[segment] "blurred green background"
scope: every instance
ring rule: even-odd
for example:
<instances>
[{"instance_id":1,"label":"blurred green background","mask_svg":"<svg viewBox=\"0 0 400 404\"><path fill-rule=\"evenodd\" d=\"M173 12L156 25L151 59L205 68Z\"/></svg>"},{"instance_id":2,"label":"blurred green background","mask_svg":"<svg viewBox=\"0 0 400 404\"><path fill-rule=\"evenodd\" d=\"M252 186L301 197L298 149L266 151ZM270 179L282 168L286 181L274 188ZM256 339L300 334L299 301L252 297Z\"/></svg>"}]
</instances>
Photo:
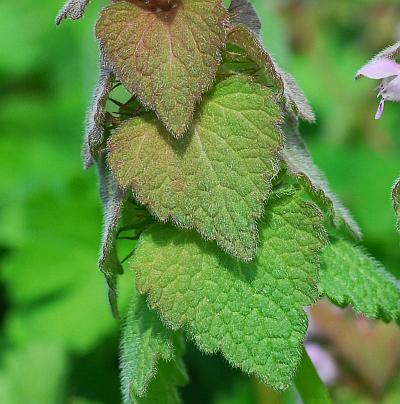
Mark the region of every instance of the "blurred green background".
<instances>
[{"instance_id":1,"label":"blurred green background","mask_svg":"<svg viewBox=\"0 0 400 404\"><path fill-rule=\"evenodd\" d=\"M96 15L106 1L92 1L82 22L66 21L57 29L53 20L63 0L3 0L0 4L0 169L0 404L58 403L120 403L117 364L119 323L110 315L103 278L96 268L102 221L95 172L83 172L80 155L85 113L97 76L98 51L93 32ZM395 41L400 35L400 6L398 1L358 0L254 0L262 18L264 43L281 65L296 77L316 110L318 125L302 124L302 130L316 162L326 173L333 188L342 198L360 224L364 234L364 245L393 273L400 277L400 248L390 196L390 188L400 171L400 105L388 104L382 121L374 121L376 106L374 82L366 80L355 82L353 77L357 69L379 50ZM189 344L187 360L192 383L182 391L186 403L255 403L294 402L290 392L281 398L228 367L222 359L202 356ZM336 360L353 378L339 380L333 390L337 402L400 402L400 389L396 390L396 374L400 360L397 350L398 359L379 388L372 388L370 383L352 383L358 371L343 354ZM389 347L379 333L375 342L390 356ZM129 278L125 286L123 295L129 293ZM385 354L381 353L372 359L379 362ZM374 362L370 367L380 369Z\"/></svg>"}]
</instances>

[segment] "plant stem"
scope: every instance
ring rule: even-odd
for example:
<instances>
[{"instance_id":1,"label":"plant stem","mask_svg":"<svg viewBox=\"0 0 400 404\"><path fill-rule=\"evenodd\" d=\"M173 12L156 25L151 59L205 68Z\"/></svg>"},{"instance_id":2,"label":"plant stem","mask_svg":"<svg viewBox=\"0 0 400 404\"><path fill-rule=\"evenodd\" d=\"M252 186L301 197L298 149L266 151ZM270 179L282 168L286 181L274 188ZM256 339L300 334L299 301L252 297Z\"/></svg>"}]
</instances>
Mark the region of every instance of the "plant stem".
<instances>
[{"instance_id":1,"label":"plant stem","mask_svg":"<svg viewBox=\"0 0 400 404\"><path fill-rule=\"evenodd\" d=\"M295 385L304 403L305 404L333 404L327 388L320 378L314 366L305 350L303 350L301 364L295 379Z\"/></svg>"}]
</instances>

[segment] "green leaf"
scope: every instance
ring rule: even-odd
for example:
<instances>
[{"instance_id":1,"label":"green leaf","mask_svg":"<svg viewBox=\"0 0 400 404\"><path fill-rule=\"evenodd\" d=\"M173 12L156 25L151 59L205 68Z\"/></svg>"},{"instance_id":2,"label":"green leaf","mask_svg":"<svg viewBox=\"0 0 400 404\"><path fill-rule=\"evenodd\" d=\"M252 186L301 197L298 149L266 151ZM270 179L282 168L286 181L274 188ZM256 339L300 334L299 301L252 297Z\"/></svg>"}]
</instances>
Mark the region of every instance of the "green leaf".
<instances>
[{"instance_id":1,"label":"green leaf","mask_svg":"<svg viewBox=\"0 0 400 404\"><path fill-rule=\"evenodd\" d=\"M400 231L400 179L397 179L395 183L392 188L392 196L393 206L395 210L397 221L397 226Z\"/></svg>"},{"instance_id":2,"label":"green leaf","mask_svg":"<svg viewBox=\"0 0 400 404\"><path fill-rule=\"evenodd\" d=\"M107 68L101 67L100 75L96 85L91 104L87 114L86 123L85 135L82 153L83 161L85 169L89 169L92 165L94 160L98 158L99 154L99 150L104 142L104 130L103 126L105 115L106 102L113 85L113 75Z\"/></svg>"},{"instance_id":3,"label":"green leaf","mask_svg":"<svg viewBox=\"0 0 400 404\"><path fill-rule=\"evenodd\" d=\"M285 134L285 146L281 154L290 174L297 178L304 187L327 212L335 225L338 226L343 223L357 239L361 239L361 231L358 225L338 198L331 190L324 175L313 162L307 147L296 128L291 124L286 124L283 129Z\"/></svg>"},{"instance_id":4,"label":"green leaf","mask_svg":"<svg viewBox=\"0 0 400 404\"><path fill-rule=\"evenodd\" d=\"M76 20L81 18L84 14L86 8L90 0L68 0L58 14L56 18L56 25L59 25L63 20L68 18Z\"/></svg>"},{"instance_id":5,"label":"green leaf","mask_svg":"<svg viewBox=\"0 0 400 404\"><path fill-rule=\"evenodd\" d=\"M144 105L154 110L167 129L177 137L183 136L192 120L196 104L201 98L202 94L210 88L214 80L217 68L221 59L220 50L225 44L225 26L227 19L227 12L219 0L180 0L169 10L154 11L147 6L123 1L110 5L103 10L96 27L96 34L100 41L102 52L106 62L127 89L138 96Z\"/></svg>"},{"instance_id":6,"label":"green leaf","mask_svg":"<svg viewBox=\"0 0 400 404\"><path fill-rule=\"evenodd\" d=\"M225 254L212 242L202 240L195 232L178 230L169 225L154 224L142 236L130 265L136 274L136 285L141 293L147 293L150 306L158 310L166 324L173 329L183 328L194 340L200 349L209 354L220 350L230 364L256 376L266 383L278 389L286 388L291 381L301 357L301 347L307 328L307 318L302 308L313 303L318 295L316 284L318 272L318 254L324 244L324 230L321 224L322 216L314 204L302 200L299 195L289 191L270 201L265 218L260 224L261 237L256 260L250 263L243 263Z\"/></svg>"},{"instance_id":7,"label":"green leaf","mask_svg":"<svg viewBox=\"0 0 400 404\"><path fill-rule=\"evenodd\" d=\"M183 365L174 346L172 332L165 328L155 312L149 310L144 297L135 294L126 318L121 341L121 373L122 391L124 403L136 402L143 403L153 403L157 402L170 403L180 402L176 389L177 386L184 384L187 376ZM155 399L159 399L164 398L160 402Z\"/></svg>"},{"instance_id":8,"label":"green leaf","mask_svg":"<svg viewBox=\"0 0 400 404\"><path fill-rule=\"evenodd\" d=\"M179 226L186 228L195 227L205 239L215 239L219 245L233 255L244 260L249 260L254 256L257 244L257 234L256 221L262 216L263 204L271 190L270 181L278 171L277 153L281 147L282 139L278 128L279 112L269 91L243 77L234 77L219 83L212 93L205 98L191 131L181 140L173 139L163 128L152 115L134 118L123 124L112 137L109 144L109 165L119 185L123 188L131 187L138 201L147 206L150 211L162 221L171 219Z\"/></svg>"},{"instance_id":9,"label":"green leaf","mask_svg":"<svg viewBox=\"0 0 400 404\"><path fill-rule=\"evenodd\" d=\"M322 255L321 262L320 281L319 286L322 294L324 294L339 306L351 305L355 311L368 317L382 319L386 321L400 320L400 290L394 278L377 262L357 247L344 240L338 240L325 248Z\"/></svg>"},{"instance_id":10,"label":"green leaf","mask_svg":"<svg viewBox=\"0 0 400 404\"><path fill-rule=\"evenodd\" d=\"M173 361L170 362L160 361L156 376L150 383L147 395L141 399L137 400L139 404L152 404L156 403L171 404L178 404L182 402L176 387L181 386L187 383L187 378L185 369L180 365Z\"/></svg>"},{"instance_id":11,"label":"green leaf","mask_svg":"<svg viewBox=\"0 0 400 404\"><path fill-rule=\"evenodd\" d=\"M304 94L297 84L294 78L288 73L283 71L264 48L258 39L245 25L240 24L231 28L228 33L227 39L227 43L237 45L240 49L236 54L232 53L231 57L243 61L243 57L255 63L262 70L261 82L274 88L280 98L283 98L284 104L288 111L292 111L297 115L307 121L311 122L315 122L315 116Z\"/></svg>"}]
</instances>

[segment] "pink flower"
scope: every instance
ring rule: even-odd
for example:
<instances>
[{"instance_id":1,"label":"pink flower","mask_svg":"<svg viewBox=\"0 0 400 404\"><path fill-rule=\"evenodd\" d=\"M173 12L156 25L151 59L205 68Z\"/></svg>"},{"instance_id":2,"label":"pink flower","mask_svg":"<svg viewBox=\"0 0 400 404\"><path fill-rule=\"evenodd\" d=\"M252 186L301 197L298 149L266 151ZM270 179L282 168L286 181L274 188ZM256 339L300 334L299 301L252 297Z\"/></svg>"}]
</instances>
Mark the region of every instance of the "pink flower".
<instances>
[{"instance_id":1,"label":"pink flower","mask_svg":"<svg viewBox=\"0 0 400 404\"><path fill-rule=\"evenodd\" d=\"M400 101L400 65L394 59L397 57L400 50L400 45L396 43L396 45L382 52L359 70L356 75L356 79L363 77L367 77L372 79L381 80L381 83L378 88L378 98L381 98L375 117L375 119L380 119L383 113L385 101Z\"/></svg>"},{"instance_id":2,"label":"pink flower","mask_svg":"<svg viewBox=\"0 0 400 404\"><path fill-rule=\"evenodd\" d=\"M335 362L329 353L319 345L315 343L310 342L306 342L305 347L306 351L315 367L319 376L324 383L329 386L333 385L338 377L339 373L338 368Z\"/></svg>"}]
</instances>

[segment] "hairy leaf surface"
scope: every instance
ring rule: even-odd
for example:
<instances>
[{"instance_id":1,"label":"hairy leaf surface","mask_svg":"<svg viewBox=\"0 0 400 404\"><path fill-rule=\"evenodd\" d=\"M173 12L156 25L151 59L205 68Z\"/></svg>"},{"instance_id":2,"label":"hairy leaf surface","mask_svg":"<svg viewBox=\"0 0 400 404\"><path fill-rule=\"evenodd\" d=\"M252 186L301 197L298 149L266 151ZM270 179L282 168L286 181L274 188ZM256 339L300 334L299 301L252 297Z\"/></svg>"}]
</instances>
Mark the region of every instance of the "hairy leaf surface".
<instances>
[{"instance_id":1,"label":"hairy leaf surface","mask_svg":"<svg viewBox=\"0 0 400 404\"><path fill-rule=\"evenodd\" d=\"M356 311L370 318L379 318L387 321L400 320L400 289L394 278L377 262L360 249L345 241L339 240L326 247L322 255L320 277L320 291L337 304L341 306L351 305Z\"/></svg>"},{"instance_id":2,"label":"hairy leaf surface","mask_svg":"<svg viewBox=\"0 0 400 404\"><path fill-rule=\"evenodd\" d=\"M99 150L104 140L104 132L103 123L105 115L105 110L107 99L112 88L113 82L113 75L107 68L101 67L100 75L94 91L90 107L87 113L85 135L82 153L84 168L89 169L93 164L94 160L98 158Z\"/></svg>"},{"instance_id":3,"label":"hairy leaf surface","mask_svg":"<svg viewBox=\"0 0 400 404\"><path fill-rule=\"evenodd\" d=\"M314 204L304 201L296 194L289 192L270 202L264 219L260 225L261 238L256 260L250 263L242 263L224 253L212 242L203 241L195 232L178 230L169 225L155 224L143 234L130 266L136 272L136 285L141 293L147 293L149 304L159 311L164 321L174 329L184 328L204 352L211 353L219 350L232 365L255 375L275 388L285 388L291 380L301 357L301 346L307 327L307 319L302 308L314 302L317 296L318 254L324 244L324 231L321 224L322 216Z\"/></svg>"},{"instance_id":4,"label":"hairy leaf surface","mask_svg":"<svg viewBox=\"0 0 400 404\"><path fill-rule=\"evenodd\" d=\"M234 77L219 83L203 102L191 131L181 140L173 139L157 121L153 115L131 119L121 126L112 137L109 146L109 164L119 185L124 188L131 187L139 202L146 205L153 214L163 221L171 219L179 226L196 228L205 239L215 239L221 247L240 259L249 260L254 256L257 243L256 220L262 216L263 204L271 190L270 180L277 173L278 163L276 156L282 141L278 127L279 112L269 91L241 77Z\"/></svg>"},{"instance_id":5,"label":"hairy leaf surface","mask_svg":"<svg viewBox=\"0 0 400 404\"><path fill-rule=\"evenodd\" d=\"M258 38L261 30L261 22L254 7L249 0L232 0L229 9L231 23L236 24L243 24L247 26Z\"/></svg>"},{"instance_id":6,"label":"hairy leaf surface","mask_svg":"<svg viewBox=\"0 0 400 404\"><path fill-rule=\"evenodd\" d=\"M313 162L308 150L297 129L291 124L286 124L284 128L285 140L285 146L282 152L282 159L286 162L289 172L301 182L307 191L311 193L325 209L335 225L343 223L353 234L356 238L361 239L361 230L348 211L342 204L336 195L332 192L324 175Z\"/></svg>"},{"instance_id":7,"label":"hairy leaf surface","mask_svg":"<svg viewBox=\"0 0 400 404\"><path fill-rule=\"evenodd\" d=\"M185 383L187 376L178 351L174 346L172 331L167 330L163 325L155 312L149 309L144 298L135 294L126 317L121 343L121 371L122 393L124 403L154 403L159 402L171 404L180 402L176 387Z\"/></svg>"},{"instance_id":8,"label":"hairy leaf surface","mask_svg":"<svg viewBox=\"0 0 400 404\"><path fill-rule=\"evenodd\" d=\"M90 0L68 0L60 11L56 18L56 25L59 25L63 19L67 19L68 18L76 20L76 19L80 19L83 15L88 4L89 4Z\"/></svg>"},{"instance_id":9,"label":"hairy leaf surface","mask_svg":"<svg viewBox=\"0 0 400 404\"><path fill-rule=\"evenodd\" d=\"M167 129L177 137L182 136L191 123L197 101L199 101L203 93L210 88L214 80L216 71L221 59L220 50L224 45L226 36L224 27L227 20L227 12L219 0L181 0L169 11L159 11L131 2L118 2L107 7L103 11L96 27L96 34L100 41L103 54L107 63L127 89L138 96L145 105L154 110Z\"/></svg>"},{"instance_id":10,"label":"hairy leaf surface","mask_svg":"<svg viewBox=\"0 0 400 404\"><path fill-rule=\"evenodd\" d=\"M395 211L397 219L397 226L399 230L400 228L400 179L398 179L393 186L392 191L392 198L393 204Z\"/></svg>"},{"instance_id":11,"label":"hairy leaf surface","mask_svg":"<svg viewBox=\"0 0 400 404\"><path fill-rule=\"evenodd\" d=\"M108 296L112 312L115 317L119 317L117 302L117 276L123 272L123 270L117 255L116 243L115 241L119 223L126 197L126 193L121 190L114 181L104 160L104 156L101 156L97 164L100 187L100 194L103 205L103 232L100 251L99 264L99 268L104 275L108 286Z\"/></svg>"},{"instance_id":12,"label":"hairy leaf surface","mask_svg":"<svg viewBox=\"0 0 400 404\"><path fill-rule=\"evenodd\" d=\"M307 121L311 122L315 122L315 116L304 94L297 84L294 78L288 73L279 68L279 67L272 57L264 48L258 39L250 30L247 26L241 24L232 27L228 33L227 42L239 46L245 53L238 52L237 56L240 60L244 56L255 63L264 73L262 80L268 85L273 87L283 99L286 107L289 111L293 111L297 115Z\"/></svg>"}]
</instances>

